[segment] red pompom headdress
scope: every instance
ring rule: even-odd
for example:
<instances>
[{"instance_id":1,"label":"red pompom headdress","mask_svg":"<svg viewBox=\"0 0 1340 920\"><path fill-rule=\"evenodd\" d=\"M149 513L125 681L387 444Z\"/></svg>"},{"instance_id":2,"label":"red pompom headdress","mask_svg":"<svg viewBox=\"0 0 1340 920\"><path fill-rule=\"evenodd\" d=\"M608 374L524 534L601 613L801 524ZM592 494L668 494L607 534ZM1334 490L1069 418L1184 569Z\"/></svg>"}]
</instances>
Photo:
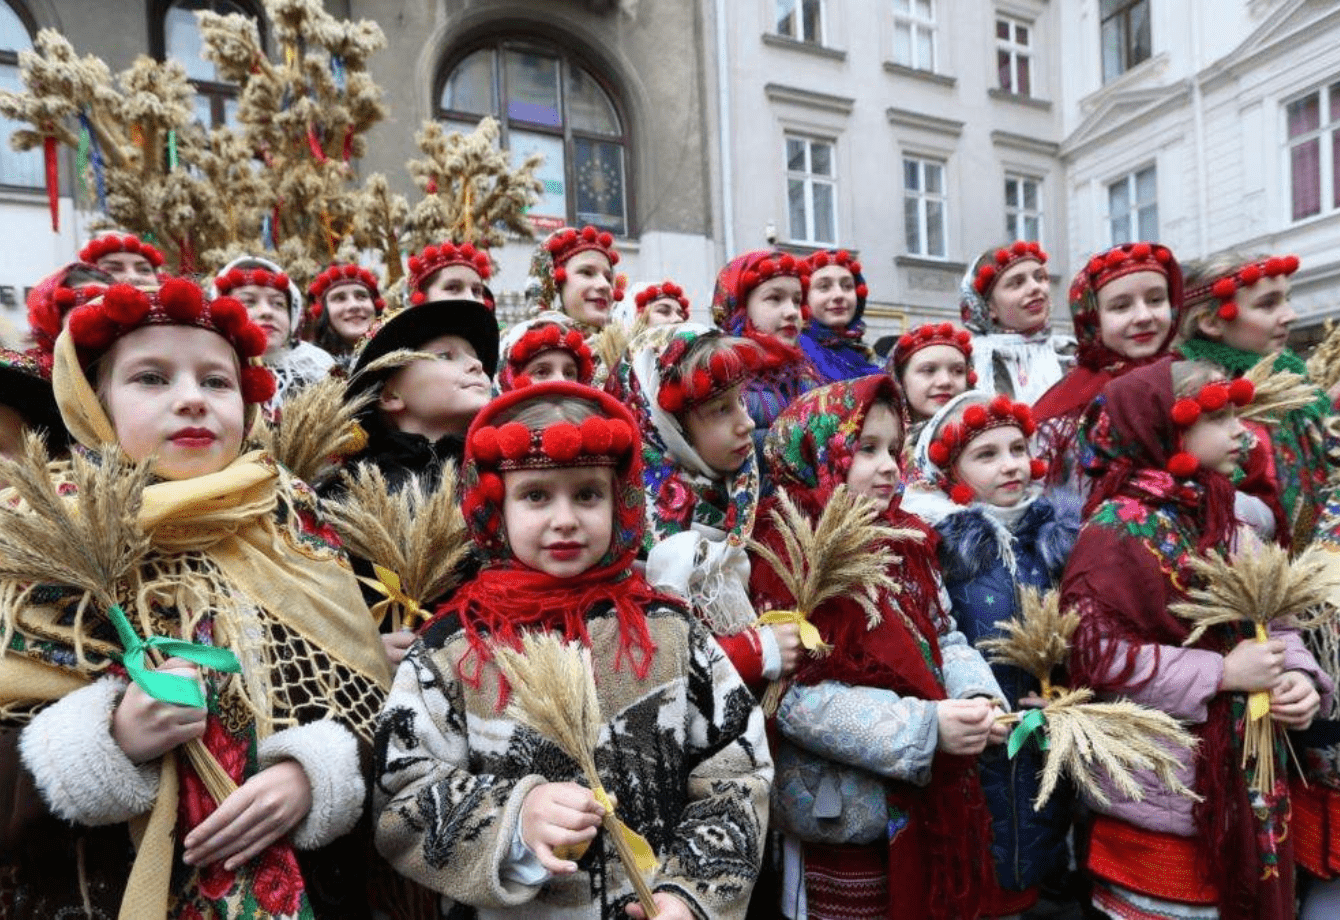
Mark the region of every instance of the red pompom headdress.
<instances>
[{"instance_id":1,"label":"red pompom headdress","mask_svg":"<svg viewBox=\"0 0 1340 920\"><path fill-rule=\"evenodd\" d=\"M560 290L568 278L564 264L582 251L599 251L605 255L612 269L620 261L620 256L613 246L613 236L608 232L599 230L593 226L587 225L580 229L566 228L552 235L544 244L553 265L553 281L556 290ZM614 301L622 301L625 293L621 282L617 276L613 288Z\"/></svg>"},{"instance_id":2,"label":"red pompom headdress","mask_svg":"<svg viewBox=\"0 0 1340 920\"><path fill-rule=\"evenodd\" d=\"M1047 254L1037 242L1018 240L1007 247L1003 247L996 250L991 260L985 262L978 269L973 280L973 287L984 300L989 299L991 290L1002 275L1017 263L1030 259L1045 264L1048 258Z\"/></svg>"},{"instance_id":3,"label":"red pompom headdress","mask_svg":"<svg viewBox=\"0 0 1340 920\"><path fill-rule=\"evenodd\" d=\"M70 316L68 331L76 347L81 366L86 368L102 355L119 339L133 330L150 325L185 325L211 330L226 339L236 352L241 369L240 380L242 395L245 403L265 403L275 394L275 381L271 371L251 361L263 355L267 345L265 332L249 319L245 305L233 298L222 296L207 302L198 284L183 278L169 278L158 289L142 289L126 284L111 285L102 295L79 307Z\"/></svg>"},{"instance_id":4,"label":"red pompom headdress","mask_svg":"<svg viewBox=\"0 0 1340 920\"><path fill-rule=\"evenodd\" d=\"M683 290L680 286L672 281L667 280L658 285L653 284L640 291L635 298L636 312L640 314L645 311L646 307L656 300L669 299L676 301L679 305L682 318L687 320L690 314L690 303Z\"/></svg>"},{"instance_id":5,"label":"red pompom headdress","mask_svg":"<svg viewBox=\"0 0 1340 920\"><path fill-rule=\"evenodd\" d=\"M807 261L810 274L819 269L835 265L846 269L858 280L854 290L856 297L863 302L868 297L868 288L862 279L862 264L846 250L838 250L834 251L822 250L811 255Z\"/></svg>"},{"instance_id":6,"label":"red pompom headdress","mask_svg":"<svg viewBox=\"0 0 1340 920\"><path fill-rule=\"evenodd\" d=\"M635 441L631 426L623 419L593 416L579 423L555 422L542 429L531 429L516 420L496 426L483 426L471 432L469 445L473 456L481 471L491 468L499 472L564 467L616 466L625 461Z\"/></svg>"},{"instance_id":7,"label":"red pompom headdress","mask_svg":"<svg viewBox=\"0 0 1340 920\"><path fill-rule=\"evenodd\" d=\"M1185 294L1185 304L1188 308L1211 299L1219 301L1215 313L1226 322L1234 321L1240 313L1235 299L1238 291L1253 285L1265 277L1287 276L1296 272L1300 264L1297 255L1273 256L1240 266L1226 273L1188 290Z\"/></svg>"},{"instance_id":8,"label":"red pompom headdress","mask_svg":"<svg viewBox=\"0 0 1340 920\"><path fill-rule=\"evenodd\" d=\"M133 235L108 234L91 240L79 253L79 260L91 264L96 264L99 259L108 254L126 252L142 255L156 270L162 267L165 261L164 255L158 248L141 240Z\"/></svg>"},{"instance_id":9,"label":"red pompom headdress","mask_svg":"<svg viewBox=\"0 0 1340 920\"><path fill-rule=\"evenodd\" d=\"M1217 381L1204 385L1196 395L1177 399L1171 408L1170 415L1179 430L1178 437L1197 422L1203 413L1217 413L1231 403L1238 408L1248 405L1255 395L1253 382L1240 377L1230 382ZM1177 479L1187 479L1193 477L1200 468L1200 461L1196 456L1184 450L1178 450L1169 458L1166 468Z\"/></svg>"},{"instance_id":10,"label":"red pompom headdress","mask_svg":"<svg viewBox=\"0 0 1340 920\"><path fill-rule=\"evenodd\" d=\"M499 374L500 389L504 392L532 383L522 372L528 362L538 355L551 350L565 351L572 355L577 365L577 383L590 385L594 375L594 361L591 350L580 331L567 327L557 321L537 321L511 345L507 353L506 364Z\"/></svg>"},{"instance_id":11,"label":"red pompom headdress","mask_svg":"<svg viewBox=\"0 0 1340 920\"><path fill-rule=\"evenodd\" d=\"M376 314L380 315L385 310L385 302L380 293L376 276L370 271L358 265L348 264L344 265L331 265L313 279L307 290L308 297L311 302L310 312L313 317L320 316L324 309L324 296L333 287L349 283L359 284L367 290L372 300Z\"/></svg>"},{"instance_id":12,"label":"red pompom headdress","mask_svg":"<svg viewBox=\"0 0 1340 920\"><path fill-rule=\"evenodd\" d=\"M987 431L1003 427L1017 427L1026 438L1032 436L1037 428L1028 404L1012 402L1006 395L998 395L986 403L975 403L966 407L958 421L948 422L941 427L927 448L927 456L944 474L944 485L949 486L954 480L954 464L973 440ZM972 489L964 483L956 483L948 491L951 499L960 504L968 504L975 498ZM1038 480L1047 474L1046 462L1035 458L1030 464L1030 476Z\"/></svg>"},{"instance_id":13,"label":"red pompom headdress","mask_svg":"<svg viewBox=\"0 0 1340 920\"><path fill-rule=\"evenodd\" d=\"M764 361L763 353L753 344L742 343L717 352L708 359L706 367L700 367L687 377L682 372L685 357L692 344L722 337L719 331L711 331L692 339L676 336L656 359L661 380L656 402L661 409L672 414L680 414L704 403L758 373Z\"/></svg>"},{"instance_id":14,"label":"red pompom headdress","mask_svg":"<svg viewBox=\"0 0 1340 920\"><path fill-rule=\"evenodd\" d=\"M972 350L971 334L965 330L956 328L953 324L947 322L938 324L924 324L904 334L897 340L892 356L892 365L896 376L901 376L912 356L922 349L937 345L946 345L956 349L962 353L967 364L967 381L969 389L975 387L977 382L977 376L971 365Z\"/></svg>"},{"instance_id":15,"label":"red pompom headdress","mask_svg":"<svg viewBox=\"0 0 1340 920\"><path fill-rule=\"evenodd\" d=\"M259 286L282 292L287 299L292 295L290 278L285 272L276 272L261 268L232 268L214 278L214 286L219 296L228 296L236 289L247 286Z\"/></svg>"},{"instance_id":16,"label":"red pompom headdress","mask_svg":"<svg viewBox=\"0 0 1340 920\"><path fill-rule=\"evenodd\" d=\"M408 287L411 292L411 304L418 305L425 302L426 298L422 288L429 278L440 270L451 265L463 265L475 271L484 282L492 276L492 263L486 246L469 243L456 244L450 241L436 245L428 245L420 253L410 256L408 264L410 274Z\"/></svg>"}]
</instances>

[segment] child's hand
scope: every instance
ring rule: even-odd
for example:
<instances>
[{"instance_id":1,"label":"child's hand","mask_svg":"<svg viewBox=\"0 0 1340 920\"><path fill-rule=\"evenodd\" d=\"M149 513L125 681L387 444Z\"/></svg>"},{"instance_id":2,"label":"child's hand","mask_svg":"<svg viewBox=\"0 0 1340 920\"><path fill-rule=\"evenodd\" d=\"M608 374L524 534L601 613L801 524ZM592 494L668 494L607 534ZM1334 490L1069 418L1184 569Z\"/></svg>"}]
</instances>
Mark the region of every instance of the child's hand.
<instances>
[{"instance_id":1,"label":"child's hand","mask_svg":"<svg viewBox=\"0 0 1340 920\"><path fill-rule=\"evenodd\" d=\"M950 699L938 701L936 710L938 727L937 747L947 753L957 755L975 755L981 753L988 742L992 730L995 709L991 701L981 698L968 699Z\"/></svg>"},{"instance_id":2,"label":"child's hand","mask_svg":"<svg viewBox=\"0 0 1340 920\"><path fill-rule=\"evenodd\" d=\"M799 665L803 650L800 638L800 629L798 624L790 623L785 623L766 627L772 630L780 653L781 661L780 677L784 678L793 674Z\"/></svg>"},{"instance_id":3,"label":"child's hand","mask_svg":"<svg viewBox=\"0 0 1340 920\"><path fill-rule=\"evenodd\" d=\"M287 833L307 815L311 807L311 787L305 771L296 761L283 760L268 767L248 779L219 805L218 809L188 833L184 841L184 861L190 865L207 865L224 859L224 868L231 871L258 855L264 848Z\"/></svg>"},{"instance_id":4,"label":"child's hand","mask_svg":"<svg viewBox=\"0 0 1340 920\"><path fill-rule=\"evenodd\" d=\"M990 715L989 744L1001 744L1006 742L1012 730L1012 726L1000 720L1005 714L1004 710L998 705L992 705Z\"/></svg>"},{"instance_id":5,"label":"child's hand","mask_svg":"<svg viewBox=\"0 0 1340 920\"><path fill-rule=\"evenodd\" d=\"M556 875L570 874L578 870L575 861L561 859L554 854L554 847L584 844L594 838L606 811L596 801L590 789L575 783L543 783L530 791L523 801L520 817L522 840L536 855L547 870Z\"/></svg>"},{"instance_id":6,"label":"child's hand","mask_svg":"<svg viewBox=\"0 0 1340 920\"><path fill-rule=\"evenodd\" d=\"M1274 720L1289 729L1301 730L1309 727L1319 708L1320 696L1311 679L1301 671L1291 670L1285 672L1271 692L1271 714Z\"/></svg>"},{"instance_id":7,"label":"child's hand","mask_svg":"<svg viewBox=\"0 0 1340 920\"><path fill-rule=\"evenodd\" d=\"M398 667L405 657L409 648L418 636L413 632L406 629L389 633L384 633L380 635L384 650L393 668Z\"/></svg>"},{"instance_id":8,"label":"child's hand","mask_svg":"<svg viewBox=\"0 0 1340 920\"><path fill-rule=\"evenodd\" d=\"M201 736L206 728L206 710L163 702L151 697L132 681L112 716L111 731L113 739L132 763L141 764L159 757L181 744ZM173 657L154 669L159 672L174 674L194 680L198 679L198 671L195 665L183 659Z\"/></svg>"},{"instance_id":9,"label":"child's hand","mask_svg":"<svg viewBox=\"0 0 1340 920\"><path fill-rule=\"evenodd\" d=\"M1270 690L1276 685L1284 671L1285 642L1281 639L1271 639L1264 644L1251 637L1243 640L1224 657L1223 675L1219 689L1226 691L1243 691L1250 692Z\"/></svg>"},{"instance_id":10,"label":"child's hand","mask_svg":"<svg viewBox=\"0 0 1340 920\"><path fill-rule=\"evenodd\" d=\"M654 892L653 898L657 911L656 920L693 920L693 914L685 903L678 897L667 892ZM625 909L628 916L637 920L645 920L646 914L639 902L635 901Z\"/></svg>"}]
</instances>

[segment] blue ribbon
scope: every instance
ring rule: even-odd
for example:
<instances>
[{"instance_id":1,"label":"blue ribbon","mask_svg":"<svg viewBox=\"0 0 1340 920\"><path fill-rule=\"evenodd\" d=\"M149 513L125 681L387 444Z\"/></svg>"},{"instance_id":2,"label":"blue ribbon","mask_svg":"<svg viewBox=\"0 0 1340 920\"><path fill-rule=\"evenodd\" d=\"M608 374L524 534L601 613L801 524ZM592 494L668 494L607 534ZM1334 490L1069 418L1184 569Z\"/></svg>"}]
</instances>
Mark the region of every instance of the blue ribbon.
<instances>
[{"instance_id":1,"label":"blue ribbon","mask_svg":"<svg viewBox=\"0 0 1340 920\"><path fill-rule=\"evenodd\" d=\"M265 213L262 218L261 234L263 247L268 251L275 251L277 248L274 241L272 219L270 213Z\"/></svg>"},{"instance_id":2,"label":"blue ribbon","mask_svg":"<svg viewBox=\"0 0 1340 920\"><path fill-rule=\"evenodd\" d=\"M330 58L330 68L334 79L340 91L343 92L346 90L346 75L344 63L342 59L339 55L332 54Z\"/></svg>"},{"instance_id":3,"label":"blue ribbon","mask_svg":"<svg viewBox=\"0 0 1340 920\"><path fill-rule=\"evenodd\" d=\"M96 187L97 196L100 209L105 213L107 209L103 154L96 134L92 129L90 121L85 111L81 111L78 116L83 129L88 132L90 139L90 151Z\"/></svg>"},{"instance_id":4,"label":"blue ribbon","mask_svg":"<svg viewBox=\"0 0 1340 920\"><path fill-rule=\"evenodd\" d=\"M1009 758L1014 758L1030 737L1037 735L1039 749L1045 751L1049 746L1049 741L1045 729L1047 719L1043 709L1031 709L1021 718L1019 723L1010 734L1007 744L1007 754Z\"/></svg>"}]
</instances>

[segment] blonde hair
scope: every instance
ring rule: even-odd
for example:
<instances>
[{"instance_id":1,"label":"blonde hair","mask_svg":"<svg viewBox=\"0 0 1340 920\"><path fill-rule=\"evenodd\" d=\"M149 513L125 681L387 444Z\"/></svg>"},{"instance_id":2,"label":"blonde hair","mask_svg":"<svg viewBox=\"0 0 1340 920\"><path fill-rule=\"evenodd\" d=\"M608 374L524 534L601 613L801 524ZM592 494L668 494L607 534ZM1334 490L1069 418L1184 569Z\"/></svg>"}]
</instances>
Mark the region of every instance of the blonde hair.
<instances>
[{"instance_id":1,"label":"blonde hair","mask_svg":"<svg viewBox=\"0 0 1340 920\"><path fill-rule=\"evenodd\" d=\"M726 352L736 353L741 350L752 350L761 358L763 354L762 349L754 342L746 338L724 335L700 335L688 346L682 359L679 363L679 379L684 380L691 378L694 372L701 370L709 370L710 359L718 354Z\"/></svg>"},{"instance_id":2,"label":"blonde hair","mask_svg":"<svg viewBox=\"0 0 1340 920\"><path fill-rule=\"evenodd\" d=\"M1228 275L1240 267L1264 259L1265 255L1249 255L1235 250L1227 250L1202 259L1183 264L1184 296L1178 330L1178 341L1186 341L1194 339L1209 339L1200 329L1200 320L1212 314L1217 305L1216 299L1208 295L1194 304L1184 294L1196 288L1211 284L1217 279Z\"/></svg>"},{"instance_id":3,"label":"blonde hair","mask_svg":"<svg viewBox=\"0 0 1340 920\"><path fill-rule=\"evenodd\" d=\"M604 417L601 407L595 401L579 397L564 397L557 400L538 398L522 402L500 413L493 423L496 427L515 420L533 431L560 422L578 424L592 417Z\"/></svg>"},{"instance_id":4,"label":"blonde hair","mask_svg":"<svg viewBox=\"0 0 1340 920\"><path fill-rule=\"evenodd\" d=\"M1223 367L1205 360L1185 360L1173 362L1170 367L1174 399L1193 396L1208 384L1229 379L1229 375Z\"/></svg>"}]
</instances>

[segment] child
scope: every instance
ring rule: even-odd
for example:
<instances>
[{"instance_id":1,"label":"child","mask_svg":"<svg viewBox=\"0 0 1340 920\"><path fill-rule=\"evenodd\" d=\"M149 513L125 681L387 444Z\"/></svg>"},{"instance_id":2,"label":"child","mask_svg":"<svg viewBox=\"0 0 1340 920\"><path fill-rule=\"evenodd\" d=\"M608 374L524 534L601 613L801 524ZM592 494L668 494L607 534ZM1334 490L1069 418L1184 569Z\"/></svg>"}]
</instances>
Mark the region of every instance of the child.
<instances>
[{"instance_id":1,"label":"child","mask_svg":"<svg viewBox=\"0 0 1340 920\"><path fill-rule=\"evenodd\" d=\"M27 293L26 304L30 331L34 344L35 357L39 360L42 374L49 377L55 342L64 326L69 313L76 307L99 295L114 282L110 276L93 266L82 262L74 262L66 265L42 279Z\"/></svg>"},{"instance_id":2,"label":"child","mask_svg":"<svg viewBox=\"0 0 1340 920\"><path fill-rule=\"evenodd\" d=\"M81 262L92 265L112 278L114 282L124 283L139 287L157 286L159 282L158 271L164 264L165 258L160 250L130 234L121 235L110 233L91 240L79 253L78 257Z\"/></svg>"},{"instance_id":3,"label":"child","mask_svg":"<svg viewBox=\"0 0 1340 920\"><path fill-rule=\"evenodd\" d=\"M873 362L874 354L862 340L865 327L863 319L868 291L859 263L846 250L820 250L807 259L810 270L807 302L810 320L801 334L801 347L816 369L821 382L826 383L876 373L880 370Z\"/></svg>"},{"instance_id":4,"label":"child","mask_svg":"<svg viewBox=\"0 0 1340 920\"><path fill-rule=\"evenodd\" d=\"M978 377L972 366L972 336L948 323L922 325L898 337L885 369L899 385L906 401L910 423L905 441L908 460L927 421L954 397L976 386ZM915 466L909 462L906 471L914 476L917 472Z\"/></svg>"},{"instance_id":5,"label":"child","mask_svg":"<svg viewBox=\"0 0 1340 920\"><path fill-rule=\"evenodd\" d=\"M667 280L659 284L651 284L636 293L635 300L637 319L632 331L634 337L646 329L661 325L688 322L691 312L690 303L682 288L673 281Z\"/></svg>"},{"instance_id":6,"label":"child","mask_svg":"<svg viewBox=\"0 0 1340 920\"><path fill-rule=\"evenodd\" d=\"M118 651L124 647L107 611L63 586L4 585L0 627L7 644L0 658L0 772L7 809L0 846L16 869L3 903L24 905L26 916L256 916L366 916L362 853L331 844L355 826L366 792L360 765L389 676L372 623L341 553L322 537L313 495L260 452L242 453L244 435L274 386L270 374L250 361L264 350L265 338L235 299L205 301L194 283L174 278L155 291L119 285L75 312L57 343L53 380L64 420L85 451L121 449L131 461L156 457L139 516L151 548L119 594L134 632L230 649L242 665L236 678L171 657L156 670L204 684L205 708L162 702L129 682ZM172 752L197 738L238 787L217 806L188 758ZM65 496L75 487L62 465L51 468Z\"/></svg>"},{"instance_id":7,"label":"child","mask_svg":"<svg viewBox=\"0 0 1340 920\"><path fill-rule=\"evenodd\" d=\"M442 607L400 667L380 723L374 808L379 850L403 873L440 891L453 902L477 906L481 920L501 917L642 918L624 867L597 826L603 813L577 767L549 740L503 714L509 692L491 659L493 642L516 647L525 632L549 631L591 648L603 726L594 758L620 818L649 841L661 864L650 883L661 918L743 918L761 856L771 769L761 715L751 695L710 637L678 603L654 591L632 567L645 525L638 438L634 419L614 398L569 382L546 382L511 391L492 402L472 426L467 445L463 509L485 568ZM590 843L580 856L567 848Z\"/></svg>"},{"instance_id":8,"label":"child","mask_svg":"<svg viewBox=\"0 0 1340 920\"><path fill-rule=\"evenodd\" d=\"M1170 250L1158 243L1126 243L1091 258L1076 275L1070 287L1069 302L1078 346L1077 365L1035 403L1034 416L1039 425L1039 456L1049 463L1048 482L1084 495L1089 485L1079 470L1077 434L1081 415L1107 382L1166 354L1176 331L1182 303L1183 280L1181 268Z\"/></svg>"},{"instance_id":9,"label":"child","mask_svg":"<svg viewBox=\"0 0 1340 920\"><path fill-rule=\"evenodd\" d=\"M882 374L828 385L799 396L769 431L765 454L777 484L812 520L817 519L840 483L877 503L880 522L918 534L892 542L888 572L900 588L879 598L881 618L874 626L853 599L841 597L822 604L809 617L833 651L804 661L777 711L777 778L773 798L775 819L786 837L782 910L788 917L975 918L980 896L990 879L989 821L975 762L988 743L1004 740L1007 730L995 723L1001 691L984 660L953 627L936 564L933 532L900 507L899 469L903 408L894 383ZM750 582L761 609L788 609L795 603L770 567L756 556ZM777 550L781 540L769 514L773 498L760 509L756 538Z\"/></svg>"},{"instance_id":10,"label":"child","mask_svg":"<svg viewBox=\"0 0 1340 920\"><path fill-rule=\"evenodd\" d=\"M714 324L727 334L749 338L764 350L764 362L744 390L746 406L755 427L754 438L761 468L763 440L770 425L793 399L818 383L818 373L798 345L801 330L805 319L806 287L809 275L809 264L788 254L765 251L753 251L734 259L718 274L712 305ZM770 491L765 477L764 492Z\"/></svg>"},{"instance_id":11,"label":"child","mask_svg":"<svg viewBox=\"0 0 1340 920\"><path fill-rule=\"evenodd\" d=\"M1020 588L1027 587L1043 593L1057 587L1080 525L1078 503L1060 503L1033 482L1046 472L1040 461L1030 459L1028 441L1035 429L1028 408L1005 397L969 392L950 400L928 423L916 446L917 482L933 484L927 490L909 488L902 506L934 527L939 535L939 561L958 627L972 644L1002 635L999 624L1015 617ZM999 889L982 909L987 916L1013 915L1035 905L1041 885L1063 883L1068 863L1069 795L1055 793L1041 813L1033 809L1043 762L1037 748L1026 746L1010 759L1000 747L987 750L978 762L993 822L992 852ZM992 670L1012 707L1038 702L1039 682L1014 665L992 664Z\"/></svg>"},{"instance_id":12,"label":"child","mask_svg":"<svg viewBox=\"0 0 1340 920\"><path fill-rule=\"evenodd\" d=\"M1045 265L1048 256L1035 241L1016 241L1007 246L986 251L971 265L960 286L960 308L963 324L974 333L974 368L984 390L1003 394L1030 406L1061 378L1070 359L1065 354L1073 348L1074 342L1048 332L1051 312L1050 278Z\"/></svg>"},{"instance_id":13,"label":"child","mask_svg":"<svg viewBox=\"0 0 1340 920\"><path fill-rule=\"evenodd\" d=\"M68 433L61 419L50 381L43 373L43 368L35 351L21 352L0 348L0 456L16 458L22 453L24 432L29 429L42 433L49 452L54 455L63 453L68 443ZM8 484L0 479L0 489Z\"/></svg>"},{"instance_id":14,"label":"child","mask_svg":"<svg viewBox=\"0 0 1340 920\"><path fill-rule=\"evenodd\" d=\"M1171 793L1151 775L1143 778L1139 801L1107 788L1111 805L1089 804L1098 813L1089 838L1087 868L1094 877L1093 902L1110 916L1222 917L1226 920L1294 917L1293 847L1284 740L1275 734L1276 783L1265 796L1252 792L1242 753L1247 693L1269 690L1273 720L1289 729L1305 729L1332 686L1294 632L1272 630L1270 642L1257 642L1248 623L1213 626L1191 646L1183 647L1192 627L1168 611L1197 582L1187 563L1196 554L1231 551L1236 535L1231 474L1243 453L1243 429L1234 412L1253 396L1249 382L1228 383L1214 366L1165 358L1110 381L1086 414L1081 431L1085 472L1095 479L1083 525L1066 570L1060 605L1082 617L1073 640L1070 669L1075 684L1159 709L1186 723L1201 742L1178 775L1201 799Z\"/></svg>"},{"instance_id":15,"label":"child","mask_svg":"<svg viewBox=\"0 0 1340 920\"><path fill-rule=\"evenodd\" d=\"M518 323L509 328L501 343L499 368L495 385L497 392L507 392L516 387L546 380L569 380L590 386L594 372L593 356L582 334L561 318L547 316Z\"/></svg>"},{"instance_id":16,"label":"child","mask_svg":"<svg viewBox=\"0 0 1340 920\"><path fill-rule=\"evenodd\" d=\"M415 306L431 301L470 299L491 304L492 298L485 284L492 275L492 264L487 248L469 243L458 244L449 241L436 245L430 245L408 259L409 277L407 288L410 292L410 305Z\"/></svg>"},{"instance_id":17,"label":"child","mask_svg":"<svg viewBox=\"0 0 1340 920\"><path fill-rule=\"evenodd\" d=\"M337 365L346 370L352 362L354 349L385 309L385 302L381 296L376 278L371 272L357 265L330 265L312 281L308 288L309 311L313 319L313 339L316 345L334 357Z\"/></svg>"},{"instance_id":18,"label":"child","mask_svg":"<svg viewBox=\"0 0 1340 920\"><path fill-rule=\"evenodd\" d=\"M607 389L638 418L642 436L643 478L647 502L646 577L653 586L683 598L713 634L746 683L755 689L794 670L799 654L799 630L794 624L753 628L756 614L749 596L749 562L744 543L753 530L759 487L752 435L754 425L744 410L742 390L760 360L758 349L748 342L695 323L656 328L638 338Z\"/></svg>"},{"instance_id":19,"label":"child","mask_svg":"<svg viewBox=\"0 0 1340 920\"><path fill-rule=\"evenodd\" d=\"M556 231L537 247L532 258L526 292L530 315L537 316L545 312L562 312L580 330L589 337L600 331L609 321L614 304L624 298L622 282L613 274L621 256L614 247L612 235L589 225L579 229L566 227Z\"/></svg>"},{"instance_id":20,"label":"child","mask_svg":"<svg viewBox=\"0 0 1340 920\"><path fill-rule=\"evenodd\" d=\"M229 296L243 303L251 320L265 332L267 341L262 361L276 378L276 392L265 408L266 417L272 421L278 418L283 401L291 393L325 376L334 365L334 357L315 345L300 340L303 307L300 291L276 263L263 259L246 256L228 263L213 279L212 296Z\"/></svg>"}]
</instances>

